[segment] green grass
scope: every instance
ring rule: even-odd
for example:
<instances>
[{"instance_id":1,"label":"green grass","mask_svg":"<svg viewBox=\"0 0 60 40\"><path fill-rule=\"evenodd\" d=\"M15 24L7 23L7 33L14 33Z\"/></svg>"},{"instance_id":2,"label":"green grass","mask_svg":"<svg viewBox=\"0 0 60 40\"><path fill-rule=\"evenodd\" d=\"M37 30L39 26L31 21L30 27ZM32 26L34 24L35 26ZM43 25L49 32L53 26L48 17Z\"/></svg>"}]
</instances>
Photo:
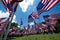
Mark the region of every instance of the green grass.
<instances>
[{"instance_id":1,"label":"green grass","mask_svg":"<svg viewBox=\"0 0 60 40\"><path fill-rule=\"evenodd\" d=\"M44 34L39 34L37 35L31 35L19 37L14 37L11 39L9 40L60 40L60 34L48 34L42 35Z\"/></svg>"}]
</instances>

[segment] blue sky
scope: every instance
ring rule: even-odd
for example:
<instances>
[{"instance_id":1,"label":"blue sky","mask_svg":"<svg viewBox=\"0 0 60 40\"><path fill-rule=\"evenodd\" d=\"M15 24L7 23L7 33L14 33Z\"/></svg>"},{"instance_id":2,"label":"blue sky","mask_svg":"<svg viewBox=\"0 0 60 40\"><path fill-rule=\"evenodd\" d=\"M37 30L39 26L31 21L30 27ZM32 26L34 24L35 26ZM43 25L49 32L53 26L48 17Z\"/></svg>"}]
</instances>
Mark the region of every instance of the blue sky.
<instances>
[{"instance_id":1,"label":"blue sky","mask_svg":"<svg viewBox=\"0 0 60 40\"><path fill-rule=\"evenodd\" d=\"M19 3L18 7L18 6L13 19L13 22L17 22L19 26L20 25L20 18L22 18L23 21L23 26L25 25L26 26L28 24L28 17L33 11L37 13L37 11L36 8L40 0L33 0L31 1L31 0L24 0L23 2ZM42 22L42 21L45 21L43 20L43 15L52 14L52 13L59 13L60 12L60 3L57 4L52 9L47 12L43 12L40 16L39 19L35 19L36 22ZM8 12L5 9L0 1L0 15L1 15L1 13L3 13L3 15L5 17L4 15L8 15ZM8 16L6 16L7 18ZM1 17L1 16L0 16Z\"/></svg>"}]
</instances>

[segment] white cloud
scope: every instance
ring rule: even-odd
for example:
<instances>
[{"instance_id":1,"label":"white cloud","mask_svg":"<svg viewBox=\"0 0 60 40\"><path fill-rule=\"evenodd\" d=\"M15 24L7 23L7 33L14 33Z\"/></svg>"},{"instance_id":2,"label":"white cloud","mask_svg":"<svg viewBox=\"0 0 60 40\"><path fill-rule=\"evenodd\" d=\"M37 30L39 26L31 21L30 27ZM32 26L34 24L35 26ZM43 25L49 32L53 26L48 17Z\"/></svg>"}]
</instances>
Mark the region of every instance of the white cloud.
<instances>
[{"instance_id":1,"label":"white cloud","mask_svg":"<svg viewBox=\"0 0 60 40\"><path fill-rule=\"evenodd\" d=\"M30 22L30 24L29 22L30 26L35 24L33 23L35 22Z\"/></svg>"},{"instance_id":2,"label":"white cloud","mask_svg":"<svg viewBox=\"0 0 60 40\"><path fill-rule=\"evenodd\" d=\"M16 19L16 15L14 15L12 22L13 24L13 22L17 23Z\"/></svg>"},{"instance_id":3,"label":"white cloud","mask_svg":"<svg viewBox=\"0 0 60 40\"><path fill-rule=\"evenodd\" d=\"M8 18L9 17L9 13L8 12L4 12L0 10L0 18L6 18L4 17ZM16 23L17 22L16 19L16 15L14 15L12 22L12 23L15 22Z\"/></svg>"},{"instance_id":4,"label":"white cloud","mask_svg":"<svg viewBox=\"0 0 60 40\"><path fill-rule=\"evenodd\" d=\"M0 10L0 18L9 17L9 13L8 12L4 12Z\"/></svg>"},{"instance_id":5,"label":"white cloud","mask_svg":"<svg viewBox=\"0 0 60 40\"><path fill-rule=\"evenodd\" d=\"M24 0L23 2L19 3L20 7L21 7L23 12L26 12L29 6L33 5L34 1L35 0Z\"/></svg>"}]
</instances>

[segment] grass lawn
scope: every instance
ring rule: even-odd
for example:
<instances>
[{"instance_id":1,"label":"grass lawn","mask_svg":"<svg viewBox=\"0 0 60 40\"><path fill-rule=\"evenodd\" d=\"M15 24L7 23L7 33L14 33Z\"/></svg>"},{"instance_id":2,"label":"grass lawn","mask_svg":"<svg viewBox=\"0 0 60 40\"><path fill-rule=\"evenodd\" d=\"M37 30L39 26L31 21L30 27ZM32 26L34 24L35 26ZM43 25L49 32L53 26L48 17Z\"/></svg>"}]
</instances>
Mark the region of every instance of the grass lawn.
<instances>
[{"instance_id":1,"label":"grass lawn","mask_svg":"<svg viewBox=\"0 0 60 40\"><path fill-rule=\"evenodd\" d=\"M41 34L35 35L31 35L19 37L11 37L13 38L9 40L60 40L60 33L58 34L44 34L46 35Z\"/></svg>"}]
</instances>

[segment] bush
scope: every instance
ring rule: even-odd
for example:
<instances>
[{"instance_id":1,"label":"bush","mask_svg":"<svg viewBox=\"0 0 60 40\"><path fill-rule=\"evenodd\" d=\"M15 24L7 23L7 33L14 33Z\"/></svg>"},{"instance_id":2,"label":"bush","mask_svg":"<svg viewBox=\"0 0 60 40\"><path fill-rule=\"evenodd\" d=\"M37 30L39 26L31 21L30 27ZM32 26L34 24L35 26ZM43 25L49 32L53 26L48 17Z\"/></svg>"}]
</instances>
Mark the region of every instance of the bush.
<instances>
[{"instance_id":1,"label":"bush","mask_svg":"<svg viewBox=\"0 0 60 40\"><path fill-rule=\"evenodd\" d=\"M59 33L60 31L60 19L58 19L58 21L55 27L56 28L56 32Z\"/></svg>"}]
</instances>

